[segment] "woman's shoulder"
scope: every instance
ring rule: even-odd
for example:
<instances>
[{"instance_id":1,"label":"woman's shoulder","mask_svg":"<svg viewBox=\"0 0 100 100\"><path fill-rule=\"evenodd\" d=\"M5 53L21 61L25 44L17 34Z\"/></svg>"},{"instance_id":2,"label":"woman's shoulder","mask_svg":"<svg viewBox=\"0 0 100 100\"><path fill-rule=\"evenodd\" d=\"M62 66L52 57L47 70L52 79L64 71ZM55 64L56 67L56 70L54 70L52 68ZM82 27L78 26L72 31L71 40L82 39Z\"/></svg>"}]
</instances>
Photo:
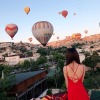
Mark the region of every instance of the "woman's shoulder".
<instances>
[{"instance_id":1,"label":"woman's shoulder","mask_svg":"<svg viewBox=\"0 0 100 100\"><path fill-rule=\"evenodd\" d=\"M68 68L68 65L66 65L62 68Z\"/></svg>"},{"instance_id":2,"label":"woman's shoulder","mask_svg":"<svg viewBox=\"0 0 100 100\"><path fill-rule=\"evenodd\" d=\"M63 71L67 71L66 70L68 66L69 65L66 65L63 67Z\"/></svg>"},{"instance_id":3,"label":"woman's shoulder","mask_svg":"<svg viewBox=\"0 0 100 100\"><path fill-rule=\"evenodd\" d=\"M66 65L62 68L65 69L69 69L70 65L71 64L67 65ZM79 64L80 67L86 69L86 66L83 64Z\"/></svg>"},{"instance_id":4,"label":"woman's shoulder","mask_svg":"<svg viewBox=\"0 0 100 100\"><path fill-rule=\"evenodd\" d=\"M82 64L79 65L86 71L87 67L86 69L86 65Z\"/></svg>"},{"instance_id":5,"label":"woman's shoulder","mask_svg":"<svg viewBox=\"0 0 100 100\"><path fill-rule=\"evenodd\" d=\"M85 67L85 65L81 63L80 62L79 66Z\"/></svg>"},{"instance_id":6,"label":"woman's shoulder","mask_svg":"<svg viewBox=\"0 0 100 100\"><path fill-rule=\"evenodd\" d=\"M66 69L67 66L66 65L62 68L65 69Z\"/></svg>"},{"instance_id":7,"label":"woman's shoulder","mask_svg":"<svg viewBox=\"0 0 100 100\"><path fill-rule=\"evenodd\" d=\"M87 67L83 64L80 64L80 66Z\"/></svg>"},{"instance_id":8,"label":"woman's shoulder","mask_svg":"<svg viewBox=\"0 0 100 100\"><path fill-rule=\"evenodd\" d=\"M69 70L69 65L65 65L63 68L63 71L67 72L65 71Z\"/></svg>"}]
</instances>

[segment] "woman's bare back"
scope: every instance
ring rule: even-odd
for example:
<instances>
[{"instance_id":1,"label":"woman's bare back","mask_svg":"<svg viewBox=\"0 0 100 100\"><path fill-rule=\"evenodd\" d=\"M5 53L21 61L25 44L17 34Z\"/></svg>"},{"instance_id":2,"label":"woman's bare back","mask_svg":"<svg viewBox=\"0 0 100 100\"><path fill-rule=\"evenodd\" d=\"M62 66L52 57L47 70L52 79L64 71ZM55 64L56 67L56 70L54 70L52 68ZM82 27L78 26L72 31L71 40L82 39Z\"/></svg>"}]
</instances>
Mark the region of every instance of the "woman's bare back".
<instances>
[{"instance_id":1,"label":"woman's bare back","mask_svg":"<svg viewBox=\"0 0 100 100\"><path fill-rule=\"evenodd\" d=\"M67 65L67 75L73 82L77 82L82 76L82 80L83 82L84 74L84 66L82 64L78 64L75 62L70 63L72 64Z\"/></svg>"}]
</instances>

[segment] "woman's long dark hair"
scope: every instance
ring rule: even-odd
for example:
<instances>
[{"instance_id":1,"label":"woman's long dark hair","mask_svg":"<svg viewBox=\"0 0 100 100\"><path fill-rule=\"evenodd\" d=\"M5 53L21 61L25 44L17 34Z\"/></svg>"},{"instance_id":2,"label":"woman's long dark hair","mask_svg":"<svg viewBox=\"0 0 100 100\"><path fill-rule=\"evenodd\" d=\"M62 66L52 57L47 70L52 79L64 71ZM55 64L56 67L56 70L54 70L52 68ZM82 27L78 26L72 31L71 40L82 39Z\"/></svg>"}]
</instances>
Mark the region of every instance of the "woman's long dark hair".
<instances>
[{"instance_id":1,"label":"woman's long dark hair","mask_svg":"<svg viewBox=\"0 0 100 100\"><path fill-rule=\"evenodd\" d=\"M76 49L74 48L69 48L67 49L66 60L66 65L70 64L71 62L75 61L79 64L80 64L80 60L79 55Z\"/></svg>"}]
</instances>

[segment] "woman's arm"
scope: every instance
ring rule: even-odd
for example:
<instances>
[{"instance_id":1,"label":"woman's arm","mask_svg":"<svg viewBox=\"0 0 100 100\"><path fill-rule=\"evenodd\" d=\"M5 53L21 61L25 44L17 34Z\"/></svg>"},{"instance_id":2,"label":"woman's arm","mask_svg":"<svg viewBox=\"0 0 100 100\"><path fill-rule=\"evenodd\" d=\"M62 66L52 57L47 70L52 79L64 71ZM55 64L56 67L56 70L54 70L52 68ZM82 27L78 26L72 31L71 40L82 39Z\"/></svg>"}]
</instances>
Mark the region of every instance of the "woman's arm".
<instances>
[{"instance_id":1,"label":"woman's arm","mask_svg":"<svg viewBox=\"0 0 100 100\"><path fill-rule=\"evenodd\" d=\"M85 71L86 68L84 64L83 67L83 72L82 83L84 80L85 73L86 69Z\"/></svg>"},{"instance_id":2,"label":"woman's arm","mask_svg":"<svg viewBox=\"0 0 100 100\"><path fill-rule=\"evenodd\" d=\"M68 82L67 73L66 66L64 66L63 69L63 73L65 80L66 88L68 88Z\"/></svg>"}]
</instances>

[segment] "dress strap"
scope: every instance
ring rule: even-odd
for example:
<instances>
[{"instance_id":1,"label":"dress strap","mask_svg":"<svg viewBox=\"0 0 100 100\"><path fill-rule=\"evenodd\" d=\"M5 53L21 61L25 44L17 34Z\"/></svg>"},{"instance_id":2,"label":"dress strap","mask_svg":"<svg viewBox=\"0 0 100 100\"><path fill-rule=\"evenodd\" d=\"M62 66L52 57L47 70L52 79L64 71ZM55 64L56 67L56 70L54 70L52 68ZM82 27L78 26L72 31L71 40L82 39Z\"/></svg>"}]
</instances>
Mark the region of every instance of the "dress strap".
<instances>
[{"instance_id":1,"label":"dress strap","mask_svg":"<svg viewBox=\"0 0 100 100\"><path fill-rule=\"evenodd\" d=\"M79 63L75 71L74 70L70 65L69 65L74 74L72 78L71 76L72 80L78 80L79 79L76 73L79 65ZM78 78L73 78L76 76ZM74 68L74 64L73 62L73 66Z\"/></svg>"}]
</instances>

